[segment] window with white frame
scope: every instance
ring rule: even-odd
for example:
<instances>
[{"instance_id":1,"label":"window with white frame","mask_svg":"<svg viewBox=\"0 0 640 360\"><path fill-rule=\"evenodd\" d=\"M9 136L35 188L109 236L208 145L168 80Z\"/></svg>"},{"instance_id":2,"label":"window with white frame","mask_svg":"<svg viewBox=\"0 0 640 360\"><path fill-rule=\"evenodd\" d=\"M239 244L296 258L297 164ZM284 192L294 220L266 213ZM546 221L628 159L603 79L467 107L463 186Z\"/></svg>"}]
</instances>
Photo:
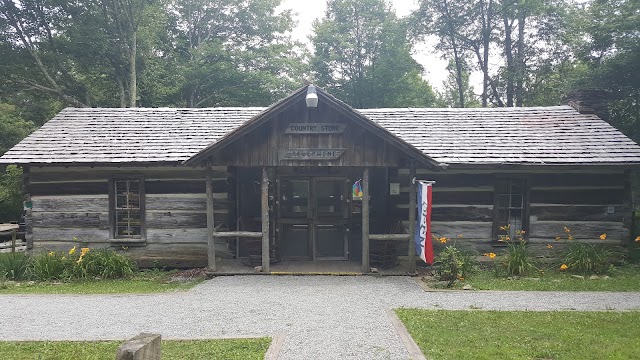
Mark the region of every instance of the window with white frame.
<instances>
[{"instance_id":1,"label":"window with white frame","mask_svg":"<svg viewBox=\"0 0 640 360\"><path fill-rule=\"evenodd\" d=\"M499 179L495 186L494 213L494 222L493 241L498 242L508 239L512 239L525 238L528 231L528 214L527 183L524 178L510 178L508 179Z\"/></svg>"},{"instance_id":2,"label":"window with white frame","mask_svg":"<svg viewBox=\"0 0 640 360\"><path fill-rule=\"evenodd\" d=\"M142 178L116 178L111 181L110 190L112 235L114 239L138 239L143 238L144 230L144 182Z\"/></svg>"}]
</instances>

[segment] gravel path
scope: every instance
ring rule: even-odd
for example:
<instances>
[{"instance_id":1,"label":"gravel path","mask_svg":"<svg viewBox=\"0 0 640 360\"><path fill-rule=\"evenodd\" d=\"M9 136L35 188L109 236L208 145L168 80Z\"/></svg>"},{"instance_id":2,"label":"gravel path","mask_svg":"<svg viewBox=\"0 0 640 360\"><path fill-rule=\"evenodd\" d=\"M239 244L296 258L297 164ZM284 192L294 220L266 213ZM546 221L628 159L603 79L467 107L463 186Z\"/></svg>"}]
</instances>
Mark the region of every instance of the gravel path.
<instances>
[{"instance_id":1,"label":"gravel path","mask_svg":"<svg viewBox=\"0 0 640 360\"><path fill-rule=\"evenodd\" d=\"M474 292L425 292L410 277L361 277L246 276L242 277L221 277L206 281L187 292L150 295L0 295L0 340L34 340L125 339L142 332L159 332L166 338L200 338L283 335L285 341L279 359L405 359L409 356L385 312L388 308L409 307L448 309L523 310L623 310L640 309L640 293ZM30 311L15 311L24 307Z\"/></svg>"}]
</instances>

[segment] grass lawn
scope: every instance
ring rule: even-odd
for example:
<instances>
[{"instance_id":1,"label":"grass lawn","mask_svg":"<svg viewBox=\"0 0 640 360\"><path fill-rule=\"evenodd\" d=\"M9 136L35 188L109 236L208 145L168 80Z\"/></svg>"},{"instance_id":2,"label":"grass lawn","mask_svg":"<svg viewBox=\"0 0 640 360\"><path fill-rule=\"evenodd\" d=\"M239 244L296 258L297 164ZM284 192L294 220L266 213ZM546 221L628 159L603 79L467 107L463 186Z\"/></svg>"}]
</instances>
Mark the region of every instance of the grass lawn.
<instances>
[{"instance_id":1,"label":"grass lawn","mask_svg":"<svg viewBox=\"0 0 640 360\"><path fill-rule=\"evenodd\" d=\"M0 352L3 360L50 359L84 359L88 360L109 359L114 359L117 348L124 342L120 341L88 342L61 341L57 342L0 342ZM263 359L266 352L272 340L268 338L260 338L256 339L235 339L182 341L162 340L162 359Z\"/></svg>"},{"instance_id":2,"label":"grass lawn","mask_svg":"<svg viewBox=\"0 0 640 360\"><path fill-rule=\"evenodd\" d=\"M545 291L620 291L624 292L631 291L640 291L640 266L633 266L629 265L624 267L620 267L611 272L606 279L601 277L591 280L588 275L581 279L573 277L568 273L560 273L554 270L545 272L544 275L534 275L528 278L509 279L496 277L491 271L480 271L467 278L465 282L472 285L474 289L481 290L522 290Z\"/></svg>"},{"instance_id":3,"label":"grass lawn","mask_svg":"<svg viewBox=\"0 0 640 360\"><path fill-rule=\"evenodd\" d=\"M132 293L151 293L186 290L201 282L203 279L197 279L186 281L170 281L171 276L176 272L146 271L137 273L129 279L80 281L58 282L41 282L37 283L29 282L24 282L14 283L12 282L0 283L0 295L5 294L109 294Z\"/></svg>"},{"instance_id":4,"label":"grass lawn","mask_svg":"<svg viewBox=\"0 0 640 360\"><path fill-rule=\"evenodd\" d=\"M426 357L434 360L447 359L638 359L640 352L640 312L533 312L459 311L398 309L396 312Z\"/></svg>"}]
</instances>

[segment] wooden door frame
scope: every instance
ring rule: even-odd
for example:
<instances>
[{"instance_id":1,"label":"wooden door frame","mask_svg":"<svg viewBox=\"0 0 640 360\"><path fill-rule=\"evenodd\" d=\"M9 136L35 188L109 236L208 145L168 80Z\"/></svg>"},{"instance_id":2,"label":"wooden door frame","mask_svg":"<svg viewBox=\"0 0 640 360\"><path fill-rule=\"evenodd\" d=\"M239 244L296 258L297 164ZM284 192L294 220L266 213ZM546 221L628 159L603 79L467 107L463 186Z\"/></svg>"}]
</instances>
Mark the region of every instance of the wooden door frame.
<instances>
[{"instance_id":1,"label":"wooden door frame","mask_svg":"<svg viewBox=\"0 0 640 360\"><path fill-rule=\"evenodd\" d=\"M321 176L297 175L288 175L278 175L277 181L278 185L277 189L278 213L277 225L279 236L280 246L282 246L282 236L285 225L307 225L309 233L309 246L310 252L309 256L299 257L283 257L283 260L310 260L315 261L319 260L323 261L327 260L348 260L349 256L348 237L349 217L348 186L349 176ZM303 180L307 181L309 189L307 216L298 218L286 218L282 209L282 183L286 180ZM332 181L332 180L340 182L343 186L341 216L333 218L325 218L319 219L317 211L317 183L320 181ZM319 257L317 254L317 225L329 225L342 226L344 230L343 238L344 256L340 257Z\"/></svg>"}]
</instances>

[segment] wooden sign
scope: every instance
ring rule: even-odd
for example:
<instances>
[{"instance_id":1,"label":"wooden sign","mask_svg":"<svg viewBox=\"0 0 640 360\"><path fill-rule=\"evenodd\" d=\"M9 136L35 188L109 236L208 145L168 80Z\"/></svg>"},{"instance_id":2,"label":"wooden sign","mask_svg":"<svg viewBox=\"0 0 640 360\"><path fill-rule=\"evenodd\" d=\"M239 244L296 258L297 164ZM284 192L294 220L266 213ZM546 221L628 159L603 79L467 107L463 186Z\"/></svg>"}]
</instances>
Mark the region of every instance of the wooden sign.
<instances>
[{"instance_id":1,"label":"wooden sign","mask_svg":"<svg viewBox=\"0 0 640 360\"><path fill-rule=\"evenodd\" d=\"M285 132L287 134L338 134L343 133L346 127L346 124L328 123L290 123Z\"/></svg>"},{"instance_id":2,"label":"wooden sign","mask_svg":"<svg viewBox=\"0 0 640 360\"><path fill-rule=\"evenodd\" d=\"M344 148L335 148L333 149L291 149L287 151L282 159L285 160L337 160L344 154L345 150Z\"/></svg>"}]
</instances>

